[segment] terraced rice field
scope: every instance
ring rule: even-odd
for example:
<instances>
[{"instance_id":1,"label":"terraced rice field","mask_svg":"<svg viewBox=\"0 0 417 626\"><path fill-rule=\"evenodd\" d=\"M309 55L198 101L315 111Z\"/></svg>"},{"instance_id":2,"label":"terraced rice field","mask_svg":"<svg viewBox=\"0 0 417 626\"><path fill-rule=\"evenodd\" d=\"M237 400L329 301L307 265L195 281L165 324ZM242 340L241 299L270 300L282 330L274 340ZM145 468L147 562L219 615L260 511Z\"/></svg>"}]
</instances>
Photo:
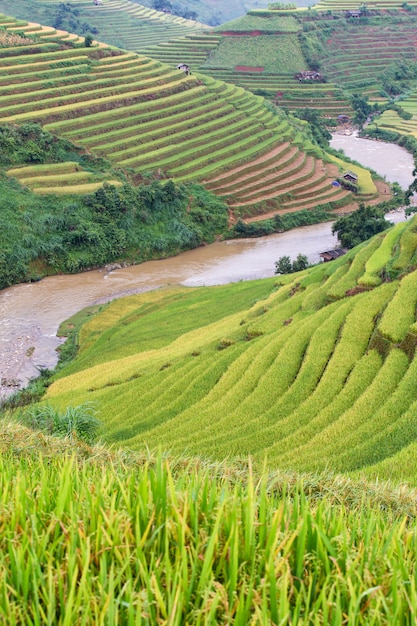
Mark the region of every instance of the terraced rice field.
<instances>
[{"instance_id":1,"label":"terraced rice field","mask_svg":"<svg viewBox=\"0 0 417 626\"><path fill-rule=\"evenodd\" d=\"M215 190L243 215L248 210L265 202L263 209L295 210L329 203L335 208L351 201L351 194L331 186L332 177L314 156L316 149L304 141L301 135L282 114L265 106L264 99L236 86L207 77L189 75L151 58L104 47L83 48L83 41L62 47L60 35L56 34L45 50L28 44L2 49L3 57L0 63L0 122L7 123L39 122L51 132L64 137L140 177L151 172L180 181L200 180ZM230 180L244 166L250 182L239 176L239 183L230 188ZM12 23L6 30L15 28Z\"/></svg>"},{"instance_id":2,"label":"terraced rice field","mask_svg":"<svg viewBox=\"0 0 417 626\"><path fill-rule=\"evenodd\" d=\"M345 28L336 30L327 42L322 63L323 70L329 80L348 89L366 88L370 93L373 84L381 83L387 69L392 65L405 59L416 62L417 37L414 22L409 24L393 24L381 23L381 25L358 26L353 24Z\"/></svg>"},{"instance_id":3,"label":"terraced rice field","mask_svg":"<svg viewBox=\"0 0 417 626\"><path fill-rule=\"evenodd\" d=\"M121 186L122 182L110 178L106 180L97 180L97 176L92 173L85 170L76 162L64 162L64 163L41 165L35 165L10 169L5 173L9 176L15 178L23 185L28 187L37 194L80 194L93 192L107 183L116 186Z\"/></svg>"},{"instance_id":4,"label":"terraced rice field","mask_svg":"<svg viewBox=\"0 0 417 626\"><path fill-rule=\"evenodd\" d=\"M175 451L218 458L253 455L255 461L275 467L312 471L332 467L341 472L364 472L374 476L382 466L384 478L397 471L398 459L409 459L401 468L403 478L417 484L417 474L409 447L415 449L415 418L417 407L417 333L416 310L417 217L373 238L339 259L290 276L212 288L178 289L138 295L112 304L82 329L80 357L59 375L48 391L47 402L58 407L94 401L106 425L106 439L132 448L168 446Z\"/></svg>"},{"instance_id":5,"label":"terraced rice field","mask_svg":"<svg viewBox=\"0 0 417 626\"><path fill-rule=\"evenodd\" d=\"M323 116L331 118L341 114L352 115L352 109L348 100L333 82L311 84L298 81L294 76L295 72L306 67L306 63L302 56L293 34L291 39L281 33L272 38L261 34L268 31L257 31L249 36L225 37L218 28L219 32L188 36L141 49L141 51L156 59L174 66L180 61L188 64L193 70L226 82L241 86L255 93L259 93L273 100L277 106L284 107L291 111L307 107L319 109ZM251 52L252 48L258 50L256 59ZM263 23L270 21L258 18ZM272 43L274 50L268 50Z\"/></svg>"},{"instance_id":6,"label":"terraced rice field","mask_svg":"<svg viewBox=\"0 0 417 626\"><path fill-rule=\"evenodd\" d=\"M344 0L341 2L338 0L320 0L313 8L318 10L325 11L358 10L359 4L354 0ZM370 9L384 10L397 9L404 9L404 3L399 0L371 0L365 4ZM416 0L407 1L407 5L414 6L417 4Z\"/></svg>"},{"instance_id":7,"label":"terraced rice field","mask_svg":"<svg viewBox=\"0 0 417 626\"><path fill-rule=\"evenodd\" d=\"M105 0L100 6L95 6L92 1L80 0L71 0L71 5L75 4L80 13L80 19L92 24L98 29L100 38L110 44L134 51L142 50L148 46L175 38L201 31L209 27L193 20L187 20L178 16L157 11L128 0Z\"/></svg>"},{"instance_id":8,"label":"terraced rice field","mask_svg":"<svg viewBox=\"0 0 417 626\"><path fill-rule=\"evenodd\" d=\"M370 126L370 128L376 128L400 133L402 135L409 135L417 138L417 92L415 91L409 96L399 102L401 108L412 115L412 119L408 120L403 119L397 112L390 110L384 111Z\"/></svg>"}]
</instances>

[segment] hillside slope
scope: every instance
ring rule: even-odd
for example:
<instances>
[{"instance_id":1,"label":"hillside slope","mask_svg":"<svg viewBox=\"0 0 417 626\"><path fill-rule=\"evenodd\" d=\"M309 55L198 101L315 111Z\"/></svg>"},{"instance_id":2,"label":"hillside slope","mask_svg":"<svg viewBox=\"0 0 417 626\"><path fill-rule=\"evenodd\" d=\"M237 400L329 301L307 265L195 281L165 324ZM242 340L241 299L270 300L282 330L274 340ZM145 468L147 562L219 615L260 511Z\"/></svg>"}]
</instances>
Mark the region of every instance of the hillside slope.
<instances>
[{"instance_id":1,"label":"hillside slope","mask_svg":"<svg viewBox=\"0 0 417 626\"><path fill-rule=\"evenodd\" d=\"M106 425L106 439L133 448L165 446L173 450L218 458L251 454L261 463L266 456L269 466L311 471L329 467L340 472L369 471L383 461L384 477L398 470L398 458L409 460L401 465L401 478L416 482L417 474L406 447L414 445L417 404L416 312L417 298L417 217L410 222L401 223L337 260L289 277L222 287L160 291L114 302L82 329L79 356L49 388L46 400L60 407L94 401Z\"/></svg>"},{"instance_id":2,"label":"hillside slope","mask_svg":"<svg viewBox=\"0 0 417 626\"><path fill-rule=\"evenodd\" d=\"M36 25L22 23L3 16L0 21L6 39L0 59L0 123L21 124L27 122L38 122L47 130L112 161L114 165L127 170L134 181L171 178L177 182L200 181L217 195L225 198L234 214L243 216L270 210L293 211L320 206L335 209L352 201L351 192L331 185L336 173L324 163L325 153L311 142L305 126L265 103L264 99L238 87L207 77L191 75L152 59L105 46L85 47L82 39ZM10 33L20 32L17 39L10 39Z\"/></svg>"}]
</instances>

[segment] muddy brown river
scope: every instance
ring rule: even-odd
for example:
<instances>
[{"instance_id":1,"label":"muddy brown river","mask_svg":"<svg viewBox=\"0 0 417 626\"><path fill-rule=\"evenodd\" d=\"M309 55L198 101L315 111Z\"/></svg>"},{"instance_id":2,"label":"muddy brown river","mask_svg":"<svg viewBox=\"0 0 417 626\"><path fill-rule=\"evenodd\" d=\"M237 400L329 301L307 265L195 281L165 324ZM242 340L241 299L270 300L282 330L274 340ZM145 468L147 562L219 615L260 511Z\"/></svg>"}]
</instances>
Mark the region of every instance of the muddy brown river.
<instances>
[{"instance_id":1,"label":"muddy brown river","mask_svg":"<svg viewBox=\"0 0 417 626\"><path fill-rule=\"evenodd\" d=\"M13 380L24 386L31 377L36 376L40 367L55 367L57 360L56 349L61 340L55 336L60 323L86 306L105 302L124 295L152 289L171 284L181 284L187 286L210 285L274 276L274 263L280 256L289 255L293 260L300 252L306 255L311 263L316 263L320 260L319 253L335 246L337 241L331 232L331 223L305 227L284 233L256 239L249 239L221 242L189 251L169 259L149 262L107 273L104 269L75 275L48 277L38 283L22 284L0 291L0 398L9 394L14 388L9 386ZM389 171L392 177L400 161L393 154L393 147L401 151L401 158L408 158L408 176L412 178L413 160L405 150L378 141L379 151L386 145L389 149L385 157L380 156L381 163L391 159ZM343 136L344 144L343 148L348 155L347 145L354 140L362 145L363 140ZM409 184L403 176L403 166L399 165L400 184L406 188ZM393 221L404 219L404 213L398 212L388 218ZM361 147L361 160L357 153L355 158L377 170L376 165L370 165L362 159L363 149Z\"/></svg>"}]
</instances>

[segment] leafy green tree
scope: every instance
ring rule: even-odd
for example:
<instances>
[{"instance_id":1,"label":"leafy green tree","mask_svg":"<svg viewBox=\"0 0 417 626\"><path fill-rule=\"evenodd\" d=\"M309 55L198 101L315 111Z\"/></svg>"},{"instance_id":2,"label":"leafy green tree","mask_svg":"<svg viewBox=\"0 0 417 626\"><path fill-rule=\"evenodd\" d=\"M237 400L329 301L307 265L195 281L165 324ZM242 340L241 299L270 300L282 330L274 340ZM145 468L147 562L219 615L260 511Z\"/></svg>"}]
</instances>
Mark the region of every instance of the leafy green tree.
<instances>
[{"instance_id":1,"label":"leafy green tree","mask_svg":"<svg viewBox=\"0 0 417 626\"><path fill-rule=\"evenodd\" d=\"M91 47L93 43L93 36L89 33L85 36L84 45L86 47Z\"/></svg>"},{"instance_id":2,"label":"leafy green tree","mask_svg":"<svg viewBox=\"0 0 417 626\"><path fill-rule=\"evenodd\" d=\"M333 224L332 230L333 234L337 234L339 240L342 246L346 248L352 248L362 242L370 238L376 234L387 229L390 225L384 217L382 210L375 207L365 206L362 202L359 209L350 215L341 217Z\"/></svg>"},{"instance_id":3,"label":"leafy green tree","mask_svg":"<svg viewBox=\"0 0 417 626\"><path fill-rule=\"evenodd\" d=\"M292 272L293 271L292 266L291 260L289 256L286 255L281 257L275 263L275 274L288 274Z\"/></svg>"},{"instance_id":4,"label":"leafy green tree","mask_svg":"<svg viewBox=\"0 0 417 626\"><path fill-rule=\"evenodd\" d=\"M352 95L351 99L351 103L352 107L355 111L354 121L361 126L365 122L372 110L372 106L368 102L368 98L356 93Z\"/></svg>"},{"instance_id":5,"label":"leafy green tree","mask_svg":"<svg viewBox=\"0 0 417 626\"><path fill-rule=\"evenodd\" d=\"M307 256L300 253L301 254L298 254L296 259L293 263L292 266L292 270L293 272L300 271L307 269L309 266L309 264Z\"/></svg>"}]
</instances>

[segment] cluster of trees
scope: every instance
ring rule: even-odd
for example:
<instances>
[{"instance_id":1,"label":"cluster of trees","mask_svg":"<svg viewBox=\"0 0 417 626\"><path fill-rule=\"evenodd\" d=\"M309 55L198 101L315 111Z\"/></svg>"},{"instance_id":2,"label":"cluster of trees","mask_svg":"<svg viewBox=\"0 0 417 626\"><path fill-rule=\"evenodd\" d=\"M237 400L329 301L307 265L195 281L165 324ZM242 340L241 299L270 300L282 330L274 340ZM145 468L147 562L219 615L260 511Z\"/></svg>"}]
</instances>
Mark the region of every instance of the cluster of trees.
<instances>
[{"instance_id":1,"label":"cluster of trees","mask_svg":"<svg viewBox=\"0 0 417 626\"><path fill-rule=\"evenodd\" d=\"M170 0L153 0L153 9L160 11L165 11L170 12L178 16L182 17L186 19L197 20L197 13L184 6L180 3L175 1L171 4Z\"/></svg>"},{"instance_id":2,"label":"cluster of trees","mask_svg":"<svg viewBox=\"0 0 417 626\"><path fill-rule=\"evenodd\" d=\"M287 274L307 269L310 265L307 257L301 253L297 255L296 260L292 262L290 257L286 255L282 256L275 263L275 274Z\"/></svg>"},{"instance_id":3,"label":"cluster of trees","mask_svg":"<svg viewBox=\"0 0 417 626\"><path fill-rule=\"evenodd\" d=\"M333 234L337 234L339 241L344 248L352 248L362 242L383 231L391 225L385 218L382 209L374 206L365 206L362 202L358 210L349 215L338 218L334 223L332 227Z\"/></svg>"},{"instance_id":4,"label":"cluster of trees","mask_svg":"<svg viewBox=\"0 0 417 626\"><path fill-rule=\"evenodd\" d=\"M53 19L53 27L59 29L66 30L70 32L85 34L89 33L97 35L99 31L96 27L92 26L87 22L80 20L80 11L69 3L60 3Z\"/></svg>"}]
</instances>

